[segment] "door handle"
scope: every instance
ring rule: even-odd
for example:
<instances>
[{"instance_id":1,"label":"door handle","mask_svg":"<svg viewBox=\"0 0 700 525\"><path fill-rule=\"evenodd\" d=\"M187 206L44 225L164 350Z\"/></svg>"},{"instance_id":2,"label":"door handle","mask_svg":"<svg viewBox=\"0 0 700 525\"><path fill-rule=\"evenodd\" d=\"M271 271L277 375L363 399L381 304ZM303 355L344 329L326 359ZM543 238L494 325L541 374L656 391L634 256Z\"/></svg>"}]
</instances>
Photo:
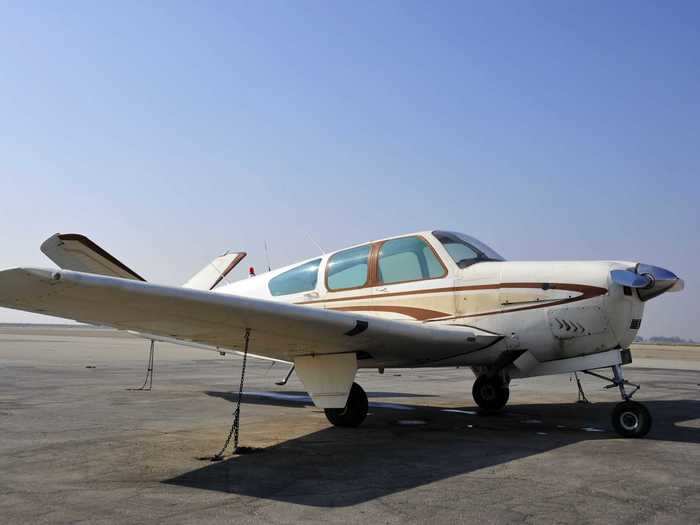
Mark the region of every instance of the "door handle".
<instances>
[{"instance_id":1,"label":"door handle","mask_svg":"<svg viewBox=\"0 0 700 525\"><path fill-rule=\"evenodd\" d=\"M314 291L313 292L305 293L304 296L306 298L317 298L320 296L319 293L320 292Z\"/></svg>"},{"instance_id":2,"label":"door handle","mask_svg":"<svg viewBox=\"0 0 700 525\"><path fill-rule=\"evenodd\" d=\"M386 287L379 287L381 288L376 288L375 291L380 292L384 292L388 291L388 288Z\"/></svg>"}]
</instances>

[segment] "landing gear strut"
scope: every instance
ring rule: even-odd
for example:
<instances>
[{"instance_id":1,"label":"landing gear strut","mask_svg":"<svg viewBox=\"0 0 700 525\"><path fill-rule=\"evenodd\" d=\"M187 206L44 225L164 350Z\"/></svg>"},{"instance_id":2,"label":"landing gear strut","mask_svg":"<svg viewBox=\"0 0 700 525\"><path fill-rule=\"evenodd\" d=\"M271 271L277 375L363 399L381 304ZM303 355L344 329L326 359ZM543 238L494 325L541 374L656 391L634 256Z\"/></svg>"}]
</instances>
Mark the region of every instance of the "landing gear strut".
<instances>
[{"instance_id":1,"label":"landing gear strut","mask_svg":"<svg viewBox=\"0 0 700 525\"><path fill-rule=\"evenodd\" d=\"M574 372L574 376L576 381L578 390L578 394L577 403L590 404L590 402L587 398L584 391L579 377L577 372Z\"/></svg>"},{"instance_id":2,"label":"landing gear strut","mask_svg":"<svg viewBox=\"0 0 700 525\"><path fill-rule=\"evenodd\" d=\"M652 423L652 418L647 408L642 404L631 400L633 396L641 386L629 382L624 379L621 365L615 365L611 367L613 372L613 378L609 378L590 371L583 371L588 374L609 381L612 383L604 388L619 388L623 401L615 406L611 416L612 424L616 432L623 437L634 438L640 438L645 436L650 430ZM625 388L626 384L635 388L629 394Z\"/></svg>"},{"instance_id":3,"label":"landing gear strut","mask_svg":"<svg viewBox=\"0 0 700 525\"><path fill-rule=\"evenodd\" d=\"M334 426L345 427L356 427L360 425L366 417L368 410L368 399L366 393L359 384L353 382L345 408L335 409L328 408L324 409L326 417Z\"/></svg>"},{"instance_id":4,"label":"landing gear strut","mask_svg":"<svg viewBox=\"0 0 700 525\"><path fill-rule=\"evenodd\" d=\"M499 376L491 376L484 374L478 376L473 385L472 392L474 400L480 408L488 412L495 412L501 410L506 404L509 398L509 389L507 383Z\"/></svg>"}]
</instances>

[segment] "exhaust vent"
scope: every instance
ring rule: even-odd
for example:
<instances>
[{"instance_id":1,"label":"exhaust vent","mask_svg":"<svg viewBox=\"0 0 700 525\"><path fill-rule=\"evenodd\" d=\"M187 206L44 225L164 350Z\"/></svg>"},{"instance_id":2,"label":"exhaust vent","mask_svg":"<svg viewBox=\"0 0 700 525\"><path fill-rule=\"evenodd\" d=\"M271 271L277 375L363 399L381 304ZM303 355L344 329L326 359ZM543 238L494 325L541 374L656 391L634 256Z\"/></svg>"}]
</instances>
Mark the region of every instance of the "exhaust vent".
<instances>
[{"instance_id":1,"label":"exhaust vent","mask_svg":"<svg viewBox=\"0 0 700 525\"><path fill-rule=\"evenodd\" d=\"M550 309L547 314L550 327L554 336L559 339L569 339L597 334L605 331L608 326L608 322L602 310L599 306L585 306L581 307L563 307Z\"/></svg>"}]
</instances>

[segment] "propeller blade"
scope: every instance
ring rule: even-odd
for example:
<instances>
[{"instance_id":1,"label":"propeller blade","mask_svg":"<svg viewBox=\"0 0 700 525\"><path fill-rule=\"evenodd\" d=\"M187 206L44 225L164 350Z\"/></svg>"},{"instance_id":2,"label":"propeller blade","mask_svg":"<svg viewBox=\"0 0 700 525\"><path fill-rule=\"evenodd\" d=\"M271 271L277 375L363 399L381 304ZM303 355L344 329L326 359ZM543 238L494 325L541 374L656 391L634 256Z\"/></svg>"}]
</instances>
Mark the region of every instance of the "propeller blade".
<instances>
[{"instance_id":1,"label":"propeller blade","mask_svg":"<svg viewBox=\"0 0 700 525\"><path fill-rule=\"evenodd\" d=\"M640 275L634 272L627 270L612 270L610 273L612 281L619 285L634 288L643 288L647 286L651 283L651 279L644 275Z\"/></svg>"}]
</instances>

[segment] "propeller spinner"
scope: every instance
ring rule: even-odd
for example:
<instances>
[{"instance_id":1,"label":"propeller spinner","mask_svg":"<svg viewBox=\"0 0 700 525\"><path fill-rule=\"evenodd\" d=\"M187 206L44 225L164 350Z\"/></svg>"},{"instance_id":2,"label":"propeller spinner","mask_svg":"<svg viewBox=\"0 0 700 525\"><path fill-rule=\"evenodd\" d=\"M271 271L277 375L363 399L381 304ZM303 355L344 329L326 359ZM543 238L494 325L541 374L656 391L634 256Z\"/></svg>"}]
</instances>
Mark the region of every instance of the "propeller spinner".
<instances>
[{"instance_id":1,"label":"propeller spinner","mask_svg":"<svg viewBox=\"0 0 700 525\"><path fill-rule=\"evenodd\" d=\"M610 272L611 280L617 284L627 287L637 289L638 296L642 301L646 301L663 293L669 291L675 292L680 291L684 288L684 281L668 270L654 266L640 263L636 266L635 271L629 270L613 270Z\"/></svg>"}]
</instances>

